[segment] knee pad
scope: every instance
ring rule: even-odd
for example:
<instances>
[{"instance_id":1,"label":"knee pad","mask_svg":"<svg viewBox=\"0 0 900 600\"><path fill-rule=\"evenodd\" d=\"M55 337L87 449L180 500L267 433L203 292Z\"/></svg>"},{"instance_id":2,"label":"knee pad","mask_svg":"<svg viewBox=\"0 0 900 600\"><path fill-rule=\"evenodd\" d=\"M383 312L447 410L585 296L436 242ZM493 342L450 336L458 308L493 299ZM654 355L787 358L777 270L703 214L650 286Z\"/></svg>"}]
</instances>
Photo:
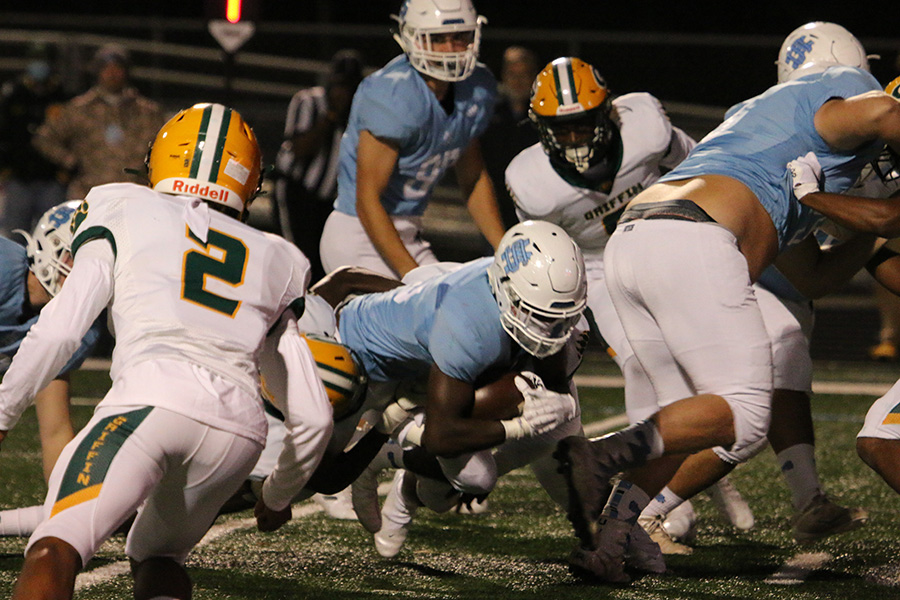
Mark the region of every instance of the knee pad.
<instances>
[{"instance_id":1,"label":"knee pad","mask_svg":"<svg viewBox=\"0 0 900 600\"><path fill-rule=\"evenodd\" d=\"M732 410L735 435L735 442L727 451L736 457L753 456L753 447L766 437L770 422L772 389L770 384L738 393L722 395ZM755 449L757 453L762 449Z\"/></svg>"},{"instance_id":2,"label":"knee pad","mask_svg":"<svg viewBox=\"0 0 900 600\"><path fill-rule=\"evenodd\" d=\"M438 458L439 463L446 478L455 489L461 492L476 495L486 494L493 490L498 478L497 465L491 451L486 450L451 458Z\"/></svg>"}]
</instances>

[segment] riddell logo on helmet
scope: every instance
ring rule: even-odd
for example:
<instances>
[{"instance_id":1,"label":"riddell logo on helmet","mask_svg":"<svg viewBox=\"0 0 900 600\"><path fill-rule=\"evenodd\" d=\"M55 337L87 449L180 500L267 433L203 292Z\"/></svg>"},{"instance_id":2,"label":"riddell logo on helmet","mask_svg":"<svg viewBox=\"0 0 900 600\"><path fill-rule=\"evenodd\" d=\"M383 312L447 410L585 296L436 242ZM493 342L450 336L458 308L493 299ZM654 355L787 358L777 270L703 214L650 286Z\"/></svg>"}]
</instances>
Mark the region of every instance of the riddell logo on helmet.
<instances>
[{"instance_id":1,"label":"riddell logo on helmet","mask_svg":"<svg viewBox=\"0 0 900 600\"><path fill-rule=\"evenodd\" d=\"M228 190L222 189L218 189L209 185L202 185L198 183L189 183L175 179L172 184L172 191L175 193L206 198L222 202L227 202L230 194Z\"/></svg>"}]
</instances>

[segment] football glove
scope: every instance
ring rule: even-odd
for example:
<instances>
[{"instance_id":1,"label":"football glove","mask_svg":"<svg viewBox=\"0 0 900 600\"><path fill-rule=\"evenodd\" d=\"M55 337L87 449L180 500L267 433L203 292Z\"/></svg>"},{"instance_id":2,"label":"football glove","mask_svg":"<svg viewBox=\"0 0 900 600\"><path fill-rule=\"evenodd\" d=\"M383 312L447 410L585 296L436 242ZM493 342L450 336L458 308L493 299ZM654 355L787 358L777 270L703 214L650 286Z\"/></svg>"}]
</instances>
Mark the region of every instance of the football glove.
<instances>
[{"instance_id":1,"label":"football glove","mask_svg":"<svg viewBox=\"0 0 900 600\"><path fill-rule=\"evenodd\" d=\"M394 402L388 405L382 414L380 422L377 423L375 427L379 432L391 435L400 427L413 417L417 406L414 402L405 397L400 397Z\"/></svg>"},{"instance_id":2,"label":"football glove","mask_svg":"<svg viewBox=\"0 0 900 600\"><path fill-rule=\"evenodd\" d=\"M787 167L792 179L792 187L795 197L799 200L810 193L820 191L820 183L822 176L822 168L817 158L813 152L808 152L807 154L789 162Z\"/></svg>"},{"instance_id":3,"label":"football glove","mask_svg":"<svg viewBox=\"0 0 900 600\"><path fill-rule=\"evenodd\" d=\"M562 394L547 389L540 377L530 372L524 372L515 378L516 385L523 396L522 414L518 417L512 419L500 421L504 428L507 440L520 438L542 434L575 417L577 410L576 401L570 393Z\"/></svg>"}]
</instances>

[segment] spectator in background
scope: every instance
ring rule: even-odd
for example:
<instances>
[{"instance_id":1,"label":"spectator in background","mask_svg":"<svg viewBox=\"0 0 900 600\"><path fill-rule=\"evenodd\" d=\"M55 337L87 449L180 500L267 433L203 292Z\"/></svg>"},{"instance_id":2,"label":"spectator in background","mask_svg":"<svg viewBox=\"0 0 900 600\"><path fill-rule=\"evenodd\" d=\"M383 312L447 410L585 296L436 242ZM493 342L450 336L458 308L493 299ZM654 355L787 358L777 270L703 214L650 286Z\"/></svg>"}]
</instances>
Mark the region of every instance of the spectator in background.
<instances>
[{"instance_id":1,"label":"spectator in background","mask_svg":"<svg viewBox=\"0 0 900 600\"><path fill-rule=\"evenodd\" d=\"M363 76L363 62L358 52L346 49L336 53L332 59L325 85L301 90L293 96L288 108L283 141L276 160L275 200L284 237L298 246L311 261L313 282L325 276L319 256L319 242L325 222L332 209L337 190L337 176L340 141L346 127L353 96Z\"/></svg>"},{"instance_id":2,"label":"spectator in background","mask_svg":"<svg viewBox=\"0 0 900 600\"><path fill-rule=\"evenodd\" d=\"M3 185L3 192L0 196L0 235L8 237L15 228L30 231L44 212L66 200L65 188L58 178L59 169L32 146L32 137L39 126L67 99L54 72L51 51L45 44L33 44L26 52L27 63L24 72L16 78L5 83L0 91L0 179Z\"/></svg>"},{"instance_id":3,"label":"spectator in background","mask_svg":"<svg viewBox=\"0 0 900 600\"><path fill-rule=\"evenodd\" d=\"M482 139L482 147L489 174L494 182L504 182L504 172L509 163L519 152L539 142L538 131L528 123L528 111L532 85L539 72L541 66L534 51L514 44L504 51L497 101L493 118L489 127ZM505 186L497 185L496 194L503 224L507 229L518 222L515 207Z\"/></svg>"},{"instance_id":4,"label":"spectator in background","mask_svg":"<svg viewBox=\"0 0 900 600\"><path fill-rule=\"evenodd\" d=\"M129 56L124 48L114 43L100 48L92 59L91 68L97 82L92 88L63 105L58 115L48 120L39 127L34 138L34 146L54 163L69 173L68 196L72 198L83 198L92 187L106 183L129 181L146 183L132 175L126 175L123 169L142 165L150 143L164 122L163 110L157 103L144 97L134 88L129 85Z\"/></svg>"}]
</instances>

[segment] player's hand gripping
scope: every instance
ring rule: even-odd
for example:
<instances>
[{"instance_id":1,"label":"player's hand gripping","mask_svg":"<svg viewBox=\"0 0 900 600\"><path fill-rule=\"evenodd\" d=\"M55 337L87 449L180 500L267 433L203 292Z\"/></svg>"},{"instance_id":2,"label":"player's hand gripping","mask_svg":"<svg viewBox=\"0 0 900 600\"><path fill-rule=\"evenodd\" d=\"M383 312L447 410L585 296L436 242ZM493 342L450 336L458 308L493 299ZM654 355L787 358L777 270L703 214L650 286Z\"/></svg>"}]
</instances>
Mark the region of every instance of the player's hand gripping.
<instances>
[{"instance_id":1,"label":"player's hand gripping","mask_svg":"<svg viewBox=\"0 0 900 600\"><path fill-rule=\"evenodd\" d=\"M524 372L515 378L515 384L523 396L524 400L521 416L512 419L500 421L506 432L506 439L519 439L524 437L542 434L575 417L577 409L575 400L571 394L562 394L547 389L540 377L530 372Z\"/></svg>"},{"instance_id":2,"label":"player's hand gripping","mask_svg":"<svg viewBox=\"0 0 900 600\"><path fill-rule=\"evenodd\" d=\"M813 152L808 152L807 154L789 162L787 168L791 176L792 182L792 187L795 197L799 200L810 193L820 191L820 184L822 177L822 168L817 158Z\"/></svg>"},{"instance_id":3,"label":"player's hand gripping","mask_svg":"<svg viewBox=\"0 0 900 600\"><path fill-rule=\"evenodd\" d=\"M289 505L284 509L279 511L271 510L265 503L261 496L254 509L254 515L257 521L258 530L262 532L268 532L277 530L291 519L291 506Z\"/></svg>"}]
</instances>

